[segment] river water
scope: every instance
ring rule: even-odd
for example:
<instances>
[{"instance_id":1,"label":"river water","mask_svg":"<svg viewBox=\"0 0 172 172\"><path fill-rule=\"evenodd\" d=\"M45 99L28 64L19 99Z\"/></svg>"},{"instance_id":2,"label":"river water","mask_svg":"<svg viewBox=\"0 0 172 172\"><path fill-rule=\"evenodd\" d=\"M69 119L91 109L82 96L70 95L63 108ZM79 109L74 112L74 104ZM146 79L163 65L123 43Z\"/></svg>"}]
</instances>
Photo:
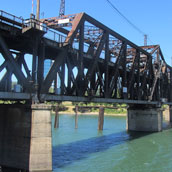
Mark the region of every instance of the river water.
<instances>
[{"instance_id":1,"label":"river water","mask_svg":"<svg viewBox=\"0 0 172 172\"><path fill-rule=\"evenodd\" d=\"M146 133L126 133L126 117L121 117L105 116L104 126L104 130L101 132L97 130L98 116L90 115L80 115L78 119L78 129L74 129L75 123L74 115L60 115L60 125L59 129L53 129L53 171L56 172L172 172L172 129L167 129L162 132L150 134ZM52 116L52 122L54 122L54 116Z\"/></svg>"}]
</instances>

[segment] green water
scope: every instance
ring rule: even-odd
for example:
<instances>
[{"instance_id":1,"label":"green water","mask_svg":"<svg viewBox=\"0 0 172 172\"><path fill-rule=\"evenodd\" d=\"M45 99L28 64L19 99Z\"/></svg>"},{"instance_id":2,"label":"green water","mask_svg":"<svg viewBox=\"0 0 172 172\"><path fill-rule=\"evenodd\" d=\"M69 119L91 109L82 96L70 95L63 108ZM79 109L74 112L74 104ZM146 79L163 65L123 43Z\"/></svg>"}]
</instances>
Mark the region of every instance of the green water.
<instances>
[{"instance_id":1,"label":"green water","mask_svg":"<svg viewBox=\"0 0 172 172\"><path fill-rule=\"evenodd\" d=\"M74 115L60 115L60 125L59 129L53 129L53 171L56 172L172 172L172 129L166 130L162 132L150 134L144 133L127 133L125 129L126 127L126 121L125 117L118 117L106 116L105 118L104 129L101 133L97 131L97 123L98 119L97 116L79 116L78 123L78 129L74 128ZM52 120L54 122L54 115Z\"/></svg>"}]
</instances>

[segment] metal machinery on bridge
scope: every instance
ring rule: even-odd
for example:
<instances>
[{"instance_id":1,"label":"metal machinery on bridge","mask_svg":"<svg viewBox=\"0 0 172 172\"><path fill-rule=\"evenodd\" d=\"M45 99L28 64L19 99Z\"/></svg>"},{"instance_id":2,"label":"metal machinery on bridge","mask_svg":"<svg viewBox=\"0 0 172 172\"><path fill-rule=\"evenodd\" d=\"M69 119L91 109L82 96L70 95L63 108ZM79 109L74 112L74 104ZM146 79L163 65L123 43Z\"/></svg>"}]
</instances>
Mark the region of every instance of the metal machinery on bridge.
<instances>
[{"instance_id":1,"label":"metal machinery on bridge","mask_svg":"<svg viewBox=\"0 0 172 172\"><path fill-rule=\"evenodd\" d=\"M88 15L84 13L69 15L62 15L59 17L54 17L45 19L37 20L32 16L27 20L22 19L2 11L0 11L0 51L4 60L0 62L0 98L6 100L32 100L41 102L48 101L60 101L64 100L79 101L110 102L116 102L150 104L156 104L161 101L170 104L172 100L172 93L171 89L172 83L172 69L165 61L159 45L144 46L140 47L120 35ZM46 76L44 76L44 63L46 59L52 59L52 64ZM17 80L16 85L20 87L19 92L13 88L12 75L14 74ZM32 66L31 71L29 70L28 61L32 61ZM58 75L60 82L57 82Z\"/></svg>"}]
</instances>

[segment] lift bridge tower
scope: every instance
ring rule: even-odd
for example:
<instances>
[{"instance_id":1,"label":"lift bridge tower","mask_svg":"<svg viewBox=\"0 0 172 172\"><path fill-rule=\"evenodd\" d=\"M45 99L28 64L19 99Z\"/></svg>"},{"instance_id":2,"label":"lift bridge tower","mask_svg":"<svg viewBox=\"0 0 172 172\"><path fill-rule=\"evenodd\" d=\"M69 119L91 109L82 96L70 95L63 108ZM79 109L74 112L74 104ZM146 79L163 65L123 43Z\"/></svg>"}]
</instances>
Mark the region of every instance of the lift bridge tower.
<instances>
[{"instance_id":1,"label":"lift bridge tower","mask_svg":"<svg viewBox=\"0 0 172 172\"><path fill-rule=\"evenodd\" d=\"M61 0L60 8L59 13L59 17L63 16L65 13L65 0Z\"/></svg>"}]
</instances>

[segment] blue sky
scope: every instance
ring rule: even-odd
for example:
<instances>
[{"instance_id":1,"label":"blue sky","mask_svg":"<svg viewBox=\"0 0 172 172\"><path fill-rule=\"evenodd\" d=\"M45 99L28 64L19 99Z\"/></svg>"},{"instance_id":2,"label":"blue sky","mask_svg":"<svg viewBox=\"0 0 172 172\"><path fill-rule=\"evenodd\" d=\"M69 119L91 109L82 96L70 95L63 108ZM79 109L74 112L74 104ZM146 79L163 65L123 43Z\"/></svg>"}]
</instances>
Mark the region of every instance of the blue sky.
<instances>
[{"instance_id":1,"label":"blue sky","mask_svg":"<svg viewBox=\"0 0 172 172\"><path fill-rule=\"evenodd\" d=\"M160 44L161 48L167 63L171 65L172 49L172 1L170 0L110 0L118 9L122 13L133 23L146 34L147 34L152 42L148 40L148 44ZM66 0L66 14L72 14L81 12L85 12L117 32L133 42L138 45L143 45L144 41L144 37L124 20L118 13L113 10L106 0ZM1 2L0 9L13 14L17 16L21 16L28 19L31 12L32 6L32 0L5 0ZM60 0L41 0L41 16L47 17L51 17L58 16L59 10ZM36 0L34 0L35 6L36 4Z\"/></svg>"}]
</instances>

